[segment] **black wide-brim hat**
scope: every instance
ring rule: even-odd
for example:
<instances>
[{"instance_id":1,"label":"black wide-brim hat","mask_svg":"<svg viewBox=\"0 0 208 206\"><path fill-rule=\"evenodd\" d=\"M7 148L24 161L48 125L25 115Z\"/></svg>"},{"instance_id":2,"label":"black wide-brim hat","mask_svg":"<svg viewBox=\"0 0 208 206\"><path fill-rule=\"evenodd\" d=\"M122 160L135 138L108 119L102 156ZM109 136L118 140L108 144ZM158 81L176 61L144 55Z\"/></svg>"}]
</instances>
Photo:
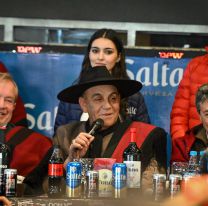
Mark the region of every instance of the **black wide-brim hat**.
<instances>
[{"instance_id":1,"label":"black wide-brim hat","mask_svg":"<svg viewBox=\"0 0 208 206\"><path fill-rule=\"evenodd\" d=\"M57 96L59 100L71 103L75 103L75 104L79 103L79 99L86 90L94 86L103 85L114 85L118 90L121 96L121 98L125 98L130 96L137 92L142 88L142 84L140 82L133 80L125 78L117 78L112 76L109 72L105 66L100 66L98 67L91 67L85 70L80 77L78 84L73 85L61 91Z\"/></svg>"}]
</instances>

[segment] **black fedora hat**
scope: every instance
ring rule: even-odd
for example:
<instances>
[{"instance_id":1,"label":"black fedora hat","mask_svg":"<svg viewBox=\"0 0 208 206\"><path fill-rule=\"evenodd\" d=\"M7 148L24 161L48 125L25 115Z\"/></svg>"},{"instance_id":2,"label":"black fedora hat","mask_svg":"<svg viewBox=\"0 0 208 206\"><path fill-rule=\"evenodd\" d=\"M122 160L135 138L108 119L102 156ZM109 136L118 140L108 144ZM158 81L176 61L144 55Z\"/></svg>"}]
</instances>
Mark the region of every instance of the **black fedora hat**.
<instances>
[{"instance_id":1,"label":"black fedora hat","mask_svg":"<svg viewBox=\"0 0 208 206\"><path fill-rule=\"evenodd\" d=\"M78 83L79 84L73 85L61 91L57 96L59 100L71 103L78 103L79 97L88 89L94 86L101 85L114 85L118 90L121 96L121 98L124 98L132 95L137 92L142 88L142 84L138 81L132 80L125 78L117 78L112 76L109 72L105 66L101 66L97 67L91 67L84 71L80 77Z\"/></svg>"}]
</instances>

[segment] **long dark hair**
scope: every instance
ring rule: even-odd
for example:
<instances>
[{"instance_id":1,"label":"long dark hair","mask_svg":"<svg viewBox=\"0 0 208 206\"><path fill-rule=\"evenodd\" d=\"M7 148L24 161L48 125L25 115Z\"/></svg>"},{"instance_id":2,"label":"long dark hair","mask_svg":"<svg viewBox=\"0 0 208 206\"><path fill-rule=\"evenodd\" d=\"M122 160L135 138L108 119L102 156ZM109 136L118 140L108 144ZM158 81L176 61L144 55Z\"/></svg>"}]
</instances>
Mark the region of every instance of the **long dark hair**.
<instances>
[{"instance_id":1,"label":"long dark hair","mask_svg":"<svg viewBox=\"0 0 208 206\"><path fill-rule=\"evenodd\" d=\"M91 65L89 57L89 53L91 49L92 44L96 39L101 38L105 38L110 40L114 43L118 53L120 56L120 61L116 63L112 70L111 71L112 76L120 78L129 78L127 74L126 66L125 61L125 52L123 44L116 31L115 30L103 28L98 30L92 35L88 44L86 53L84 59L82 63L82 69L80 75L81 76L83 71L91 67ZM125 120L127 113L127 98L122 100L121 101L120 113Z\"/></svg>"},{"instance_id":2,"label":"long dark hair","mask_svg":"<svg viewBox=\"0 0 208 206\"><path fill-rule=\"evenodd\" d=\"M127 74L125 60L125 51L123 45L123 44L116 31L109 29L104 28L99 30L98 30L92 35L88 44L86 53L84 59L82 63L82 71L89 68L91 66L89 57L89 53L91 49L92 44L96 39L101 38L105 38L110 40L115 44L117 51L120 56L120 61L116 63L113 69L112 70L112 75L115 77L129 78Z\"/></svg>"}]
</instances>

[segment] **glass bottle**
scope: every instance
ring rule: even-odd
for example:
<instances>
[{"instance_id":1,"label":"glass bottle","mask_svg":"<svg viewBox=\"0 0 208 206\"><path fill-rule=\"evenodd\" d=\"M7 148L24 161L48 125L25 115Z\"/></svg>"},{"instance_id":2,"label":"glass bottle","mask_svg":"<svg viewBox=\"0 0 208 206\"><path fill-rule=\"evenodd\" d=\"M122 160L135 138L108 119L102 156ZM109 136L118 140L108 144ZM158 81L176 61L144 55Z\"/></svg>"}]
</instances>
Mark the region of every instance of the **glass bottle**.
<instances>
[{"instance_id":1,"label":"glass bottle","mask_svg":"<svg viewBox=\"0 0 208 206\"><path fill-rule=\"evenodd\" d=\"M4 192L5 187L4 180L3 182L4 171L5 169L9 168L10 158L10 152L9 147L5 144L1 143L0 146L0 195L4 195L5 191Z\"/></svg>"},{"instance_id":2,"label":"glass bottle","mask_svg":"<svg viewBox=\"0 0 208 206\"><path fill-rule=\"evenodd\" d=\"M63 171L63 164L64 162L61 150L59 145L55 145L53 151L53 152L49 160L48 169L48 197L52 198L56 198L61 197L63 191L62 187Z\"/></svg>"},{"instance_id":3,"label":"glass bottle","mask_svg":"<svg viewBox=\"0 0 208 206\"><path fill-rule=\"evenodd\" d=\"M136 194L140 191L141 185L141 151L138 147L136 143L136 128L130 128L130 142L126 149L124 150L123 155L123 162L126 164L127 168L127 186L128 194L132 195Z\"/></svg>"}]
</instances>

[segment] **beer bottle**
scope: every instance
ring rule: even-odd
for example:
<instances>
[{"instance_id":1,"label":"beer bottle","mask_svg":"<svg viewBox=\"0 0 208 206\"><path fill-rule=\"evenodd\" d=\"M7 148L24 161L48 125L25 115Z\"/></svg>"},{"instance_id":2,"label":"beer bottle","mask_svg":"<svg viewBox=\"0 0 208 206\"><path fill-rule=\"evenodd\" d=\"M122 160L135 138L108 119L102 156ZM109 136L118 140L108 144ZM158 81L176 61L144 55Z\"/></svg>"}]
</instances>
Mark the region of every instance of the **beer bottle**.
<instances>
[{"instance_id":1,"label":"beer bottle","mask_svg":"<svg viewBox=\"0 0 208 206\"><path fill-rule=\"evenodd\" d=\"M53 151L53 152L49 160L48 169L48 197L52 198L56 198L61 197L63 190L62 192L62 187L63 169L63 158L61 150L59 145L55 145Z\"/></svg>"},{"instance_id":2,"label":"beer bottle","mask_svg":"<svg viewBox=\"0 0 208 206\"><path fill-rule=\"evenodd\" d=\"M141 151L138 147L136 143L136 128L130 128L130 142L127 148L124 150L123 155L123 160L127 167L127 186L128 196L131 195L138 195L139 191L140 193L141 183Z\"/></svg>"},{"instance_id":3,"label":"beer bottle","mask_svg":"<svg viewBox=\"0 0 208 206\"><path fill-rule=\"evenodd\" d=\"M10 158L10 152L9 148L6 144L0 143L0 195L4 195L5 193L4 188L5 190L4 176L4 170L8 168L9 168Z\"/></svg>"}]
</instances>

